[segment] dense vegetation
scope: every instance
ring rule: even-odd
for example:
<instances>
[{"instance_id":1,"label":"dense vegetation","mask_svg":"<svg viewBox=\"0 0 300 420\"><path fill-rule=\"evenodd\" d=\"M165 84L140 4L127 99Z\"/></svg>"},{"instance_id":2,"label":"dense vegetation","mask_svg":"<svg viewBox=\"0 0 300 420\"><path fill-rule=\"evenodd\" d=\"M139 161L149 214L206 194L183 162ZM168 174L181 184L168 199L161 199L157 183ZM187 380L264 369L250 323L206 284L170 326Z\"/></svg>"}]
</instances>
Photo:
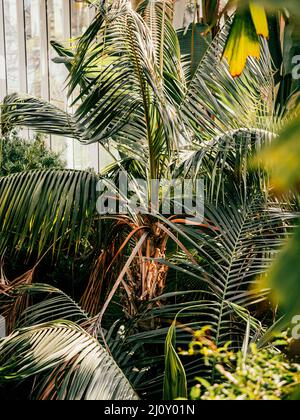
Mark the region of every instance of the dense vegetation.
<instances>
[{"instance_id":1,"label":"dense vegetation","mask_svg":"<svg viewBox=\"0 0 300 420\"><path fill-rule=\"evenodd\" d=\"M0 312L6 319L9 336L0 341L0 390L13 400L17 394L28 399L177 399L287 399L297 395L300 378L297 354L292 321L300 312L299 265L300 242L298 225L299 209L299 97L293 69L285 66L300 44L300 36L294 28L299 18L296 1L290 0L283 11L276 0L265 1L266 5L276 7L267 13L261 2L241 0L236 10L231 3L220 15L219 2L206 0L204 26L208 32L195 37L197 23L191 25L190 41L177 34L173 26L173 1L143 0L135 11L127 0L95 1L96 16L73 50L53 42L60 65L65 65L69 73L67 90L75 113L67 113L40 99L14 94L7 96L2 104L1 123L4 140L19 126L41 133L67 136L86 144L98 142L108 150L112 147L118 150L118 158L99 175L88 172L29 165L20 173L0 177L0 252L3 256L0 283ZM172 192L171 217L163 211L169 189L161 188L151 209L149 203L154 194L153 179L161 183L185 180L190 182L190 198L197 201L197 179L204 180L204 219L175 212L178 197ZM118 199L110 201L115 213L101 215L97 210L99 184L118 196L121 190L120 177L125 171L130 182L131 194L122 213ZM145 211L138 213L133 209L137 196ZM274 387L274 381L283 385L279 393ZM278 334L283 332L286 339L278 341ZM55 168L61 162L53 155Z\"/></svg>"},{"instance_id":2,"label":"dense vegetation","mask_svg":"<svg viewBox=\"0 0 300 420\"><path fill-rule=\"evenodd\" d=\"M7 136L0 139L0 176L6 176L15 173L32 170L55 169L65 169L65 164L58 153L51 152L47 147L43 138L38 134L34 139L29 141L24 139L16 132L11 132Z\"/></svg>"}]
</instances>

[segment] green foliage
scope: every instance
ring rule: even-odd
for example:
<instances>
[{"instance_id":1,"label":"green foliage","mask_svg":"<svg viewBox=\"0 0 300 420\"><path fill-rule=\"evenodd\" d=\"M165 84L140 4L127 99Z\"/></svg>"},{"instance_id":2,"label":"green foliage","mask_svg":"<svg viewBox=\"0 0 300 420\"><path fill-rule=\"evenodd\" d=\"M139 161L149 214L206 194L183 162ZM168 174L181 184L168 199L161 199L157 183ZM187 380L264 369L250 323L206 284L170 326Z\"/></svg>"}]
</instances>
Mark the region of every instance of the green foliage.
<instances>
[{"instance_id":1,"label":"green foliage","mask_svg":"<svg viewBox=\"0 0 300 420\"><path fill-rule=\"evenodd\" d=\"M178 32L178 36L180 44L181 52L187 61L190 69L191 76L194 76L195 72L201 61L204 56L207 49L212 40L210 32L205 33L209 26L198 23L199 24L191 24L187 30L183 29Z\"/></svg>"},{"instance_id":2,"label":"green foliage","mask_svg":"<svg viewBox=\"0 0 300 420\"><path fill-rule=\"evenodd\" d=\"M276 193L289 195L294 194L299 195L300 179L300 150L299 146L300 124L300 108L299 103L293 109L294 116L291 121L288 121L280 134L279 138L261 152L256 159L258 163L263 165L270 175L272 184ZM300 291L299 287L300 267L300 229L299 226L294 235L289 241L277 258L270 270L263 286L271 288L275 305L279 304L285 316L275 327L272 331L279 331L290 323L293 316L299 314L300 308ZM269 330L262 342L272 339L272 334Z\"/></svg>"},{"instance_id":3,"label":"green foliage","mask_svg":"<svg viewBox=\"0 0 300 420\"><path fill-rule=\"evenodd\" d=\"M295 233L295 235L291 238L289 242L273 265L269 272L269 282L268 286L271 286L275 298L286 315L291 319L293 315L296 315L300 313L300 284L299 280L300 276L300 266L299 262L300 248L300 229L298 228Z\"/></svg>"},{"instance_id":4,"label":"green foliage","mask_svg":"<svg viewBox=\"0 0 300 420\"><path fill-rule=\"evenodd\" d=\"M273 187L278 193L285 193L294 190L296 191L300 189L300 173L299 169L300 165L300 145L299 141L300 131L300 105L298 111L295 117L285 125L278 139L271 144L270 146L265 148L258 156L257 161L263 164L270 174Z\"/></svg>"},{"instance_id":5,"label":"green foliage","mask_svg":"<svg viewBox=\"0 0 300 420\"><path fill-rule=\"evenodd\" d=\"M165 365L164 388L164 400L173 400L179 398L187 398L187 385L185 372L183 366L177 353L175 349L176 337L176 322L175 320L169 331L166 339L165 350Z\"/></svg>"},{"instance_id":6,"label":"green foliage","mask_svg":"<svg viewBox=\"0 0 300 420\"><path fill-rule=\"evenodd\" d=\"M191 389L190 396L193 400L280 400L289 399L297 389L300 384L300 364L291 362L282 352L273 348L262 349L258 350L255 344L251 344L247 352L240 351L236 352L232 351L229 343L223 347L218 348L206 338L207 330L203 330L196 333L188 351L180 354L197 355L203 358L207 366L208 365L214 364L218 373L218 381L212 385L202 377L196 377L197 384ZM289 343L283 338L278 338L274 345L286 346Z\"/></svg>"},{"instance_id":7,"label":"green foliage","mask_svg":"<svg viewBox=\"0 0 300 420\"><path fill-rule=\"evenodd\" d=\"M46 169L62 169L66 166L59 154L49 151L42 136L40 135L36 135L33 140L26 140L20 137L20 135L16 132L12 132L0 139L0 176L4 176L24 171Z\"/></svg>"},{"instance_id":8,"label":"green foliage","mask_svg":"<svg viewBox=\"0 0 300 420\"><path fill-rule=\"evenodd\" d=\"M36 377L39 384L38 389L38 399L65 400L137 400L137 396L121 370L99 342L77 325L66 321L58 321L33 327L17 330L10 336L0 341L0 382L13 381L21 382L29 378Z\"/></svg>"},{"instance_id":9,"label":"green foliage","mask_svg":"<svg viewBox=\"0 0 300 420\"><path fill-rule=\"evenodd\" d=\"M151 179L205 178L206 215L203 223L188 224L176 215L170 220L158 214L109 215L110 221L100 221L95 211L97 176L86 172L61 170L37 170L0 178L0 253L6 251L5 260L19 253L30 261L50 250L59 254L73 267L83 241L88 252L85 268L90 260L90 280L77 290L75 280L68 289L75 293L69 298L62 292L44 285L33 285L35 272L41 265L12 281L7 280L0 269L0 312L7 312L13 334L0 344L0 382L30 380L39 388L38 397L60 399L136 398L125 376L142 395L160 397L164 386L165 398L183 398L196 374L201 375L200 384L208 387L220 378L237 375L240 358L245 362L250 356L240 352L246 324L248 339L254 339L269 322L268 290L256 287L256 276L264 276L288 236L295 217L292 204L270 198L269 179L261 170L250 173L248 161L264 144L273 141L285 119L274 112L274 79L267 42L262 42L260 60L249 59L241 78L233 78L222 56L230 28L230 20L210 46L191 80L186 72L177 35L170 19L174 1L144 0L136 13L126 0L99 2L95 18L72 52L56 42L52 44L59 56L56 61L65 65L69 72L69 96L75 101L69 114L42 100L12 94L5 99L1 114L2 129L6 133L18 125L49 134L61 134L86 143L100 142L105 147L114 144L121 156L104 174L104 181L109 185L121 170L127 169L132 179L141 177L151 184ZM190 363L176 354L176 345L187 346L192 332L207 325L212 325L209 338L205 331L200 338L202 357ZM252 10L253 26L264 10ZM279 360L274 352L276 367L286 380L288 374L277 367ZM65 277L65 270L57 270L62 285ZM81 298L82 310L75 302L74 296ZM259 45L255 32L255 54ZM49 299L38 298L43 291ZM180 318L169 327L180 311ZM193 388L193 397L197 398L197 388ZM74 278L78 281L78 273L74 268ZM113 356L104 350L103 343Z\"/></svg>"},{"instance_id":10,"label":"green foliage","mask_svg":"<svg viewBox=\"0 0 300 420\"><path fill-rule=\"evenodd\" d=\"M96 189L98 177L92 173L72 170L43 170L24 172L0 178L0 194L3 198L0 207L0 217L3 221L1 226L0 253L3 253L8 245L16 252L21 249L26 250L26 258L36 252L39 257L50 248L53 254L56 250L61 251L63 245L68 251L73 250L77 252L82 241L87 239L92 230L92 226L95 217L96 201ZM18 208L18 218L15 217L15 208Z\"/></svg>"}]
</instances>

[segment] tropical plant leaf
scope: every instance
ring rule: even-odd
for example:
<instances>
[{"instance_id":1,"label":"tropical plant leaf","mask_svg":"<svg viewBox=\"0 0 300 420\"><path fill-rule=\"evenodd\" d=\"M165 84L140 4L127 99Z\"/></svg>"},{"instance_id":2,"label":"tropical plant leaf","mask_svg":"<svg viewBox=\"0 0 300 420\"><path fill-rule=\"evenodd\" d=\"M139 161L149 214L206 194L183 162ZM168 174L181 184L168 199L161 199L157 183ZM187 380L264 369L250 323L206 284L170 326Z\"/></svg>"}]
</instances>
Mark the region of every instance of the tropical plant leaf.
<instances>
[{"instance_id":1,"label":"tropical plant leaf","mask_svg":"<svg viewBox=\"0 0 300 420\"><path fill-rule=\"evenodd\" d=\"M266 38L270 37L269 36L269 30L266 12L263 6L256 1L255 0L249 2L249 6L252 19L254 25L256 30L257 35L260 35Z\"/></svg>"},{"instance_id":2,"label":"tropical plant leaf","mask_svg":"<svg viewBox=\"0 0 300 420\"><path fill-rule=\"evenodd\" d=\"M176 345L176 322L175 320L169 330L166 340L165 345L165 365L164 388L164 400L187 399L187 383L186 378L185 371L175 347Z\"/></svg>"},{"instance_id":3,"label":"tropical plant leaf","mask_svg":"<svg viewBox=\"0 0 300 420\"><path fill-rule=\"evenodd\" d=\"M158 65L161 72L177 78L182 75L181 66L181 57L179 43L172 21L174 10L174 2L171 0L142 0L138 6L137 11L142 17L148 26L150 31L153 42ZM170 77L168 79L172 84L172 78Z\"/></svg>"},{"instance_id":4,"label":"tropical plant leaf","mask_svg":"<svg viewBox=\"0 0 300 420\"><path fill-rule=\"evenodd\" d=\"M293 236L283 250L268 272L267 278L264 284L272 290L272 296L276 305L279 305L280 311L283 315L267 332L260 341L261 346L266 345L273 338L275 334L290 326L294 315L299 315L300 305L299 292L298 288L299 282L300 266L298 257L300 250L300 229L298 227ZM299 102L295 111L296 115L283 129L279 138L268 147L267 147L256 157L256 163L262 164L269 172L273 186L277 192L288 194L299 189L299 168L300 164L299 157L299 137L300 133Z\"/></svg>"},{"instance_id":5,"label":"tropical plant leaf","mask_svg":"<svg viewBox=\"0 0 300 420\"><path fill-rule=\"evenodd\" d=\"M231 75L234 77L240 76L245 68L246 62L249 56L259 58L260 54L260 43L249 11L241 13L237 13L234 19L224 52L224 56L228 61L230 68Z\"/></svg>"},{"instance_id":6,"label":"tropical plant leaf","mask_svg":"<svg viewBox=\"0 0 300 420\"><path fill-rule=\"evenodd\" d=\"M281 309L290 322L293 316L300 314L300 293L299 284L300 266L299 262L300 242L300 229L298 228L295 233L274 263L268 273L268 278L265 284L268 287L273 291L274 302L279 305Z\"/></svg>"},{"instance_id":7,"label":"tropical plant leaf","mask_svg":"<svg viewBox=\"0 0 300 420\"><path fill-rule=\"evenodd\" d=\"M78 139L81 135L81 131L77 125L73 117L56 106L45 101L24 95L11 94L5 98L1 107L1 128L3 135L17 126L26 127L42 133L60 135Z\"/></svg>"},{"instance_id":8,"label":"tropical plant leaf","mask_svg":"<svg viewBox=\"0 0 300 420\"><path fill-rule=\"evenodd\" d=\"M78 252L82 238L89 237L93 221L95 217L97 176L91 173L69 170L47 170L45 171L32 171L0 178L0 194L1 198L0 213L0 228L1 232L0 245L0 253L2 254L6 248L15 253L26 250L26 258L34 253L39 257L49 249L54 253L60 252L64 246L67 252Z\"/></svg>"},{"instance_id":9,"label":"tropical plant leaf","mask_svg":"<svg viewBox=\"0 0 300 420\"><path fill-rule=\"evenodd\" d=\"M23 381L28 378L37 378L35 393L38 399L77 400L136 400L138 397L120 369L111 357L95 339L78 326L65 320L33 327L16 331L10 336L0 341L0 384L9 381Z\"/></svg>"},{"instance_id":10,"label":"tropical plant leaf","mask_svg":"<svg viewBox=\"0 0 300 420\"><path fill-rule=\"evenodd\" d=\"M207 200L212 203L221 201L225 203L228 195L232 197L235 190L240 197L246 197L249 191L257 188L259 190L269 183L268 178L262 170L253 170L252 160L256 157L258 151L271 143L276 137L276 124L271 124L270 129L243 129L233 130L217 137L210 141L205 142L194 153L187 153L186 161L182 157L182 163L178 170L178 175L181 174L185 178L191 177L196 178L196 177L205 179L206 195Z\"/></svg>"},{"instance_id":11,"label":"tropical plant leaf","mask_svg":"<svg viewBox=\"0 0 300 420\"><path fill-rule=\"evenodd\" d=\"M177 318L176 329L176 345L181 348L187 347L193 333L210 324L210 339L220 347L231 341L232 348L241 349L244 339L246 327L249 323L249 336L253 341L264 334L264 324L249 314L254 314L268 303L270 289L257 285L257 276L264 277L291 233L293 224L298 214L286 210L276 203L266 203L265 196L251 195L237 206L236 200L217 207L206 204L207 211L206 216L214 230L202 232L201 230L181 226L173 227L173 230L196 260L197 264L188 262L187 253L180 251L159 262L170 267L165 293L155 299L157 306L150 311L142 311L138 314L136 322L151 325L157 319L162 327L127 335L123 344L129 348L134 344L138 355L140 350L153 345L157 347L162 346L169 331L169 320ZM140 389L145 391L149 394L156 393L164 379L164 372L159 369L162 360L162 356L149 361L149 368L155 372L155 379L144 377L139 385ZM192 383L195 376L201 374L208 378L214 377L214 370L201 365L198 359L184 363L188 383ZM178 372L174 370L174 378Z\"/></svg>"},{"instance_id":12,"label":"tropical plant leaf","mask_svg":"<svg viewBox=\"0 0 300 420\"><path fill-rule=\"evenodd\" d=\"M288 9L295 16L300 16L299 5L298 1L296 0L285 0L284 4L284 7ZM283 5L281 0L263 0L259 2L269 8L276 10L281 9ZM249 4L249 0L240 0L242 4Z\"/></svg>"},{"instance_id":13,"label":"tropical plant leaf","mask_svg":"<svg viewBox=\"0 0 300 420\"><path fill-rule=\"evenodd\" d=\"M180 44L182 54L187 63L186 67L189 66L188 72L190 78L192 78L200 63L203 58L208 47L212 40L210 32L207 32L208 26L200 23L196 24L192 23L187 30L184 28L178 31L178 36Z\"/></svg>"},{"instance_id":14,"label":"tropical plant leaf","mask_svg":"<svg viewBox=\"0 0 300 420\"><path fill-rule=\"evenodd\" d=\"M45 284L34 283L29 285L22 285L12 290L9 294L15 299L21 295L34 296L40 300L33 304L26 309L18 320L18 322L15 328L24 328L42 324L53 321L62 319L80 324L88 321L90 316L83 310L80 307L72 298L62 291L52 286ZM40 299L39 296L44 296L44 299Z\"/></svg>"},{"instance_id":15,"label":"tropical plant leaf","mask_svg":"<svg viewBox=\"0 0 300 420\"><path fill-rule=\"evenodd\" d=\"M300 130L300 117L297 116L285 126L280 135L280 137L269 146L259 153L256 159L256 163L264 166L270 174L272 184L276 191L282 193L294 189L299 189L300 183L300 173L299 169L300 165L300 146L299 142Z\"/></svg>"},{"instance_id":16,"label":"tropical plant leaf","mask_svg":"<svg viewBox=\"0 0 300 420\"><path fill-rule=\"evenodd\" d=\"M268 291L263 289L258 289L256 285L256 278L265 274L277 255L287 236L287 231L289 220L292 224L297 214L285 212L274 204L266 204L263 197L254 196L248 198L247 202L237 207L227 202L226 208L219 205L217 210L207 205L207 216L211 223L218 228L210 239L205 235L202 240L198 234L187 228L184 229L190 238L199 241L198 252L204 262L197 267L187 263L183 264L187 276L189 272L194 274L195 279L199 276L198 288L203 290L207 289L207 293L203 292L202 298L204 302L198 305L203 308L205 323L212 326L212 337L218 346L234 340L234 331L238 332L238 322L231 323L233 309L232 304L247 308L266 298Z\"/></svg>"},{"instance_id":17,"label":"tropical plant leaf","mask_svg":"<svg viewBox=\"0 0 300 420\"><path fill-rule=\"evenodd\" d=\"M270 125L270 117L273 121L274 111L274 83L269 51L267 42L262 41L260 60L250 58L242 75L238 78L234 78L230 75L227 62L221 59L230 28L229 20L216 37L208 49L193 78L181 106L182 112L187 115L200 144L205 140L211 141L212 139L238 129L264 129Z\"/></svg>"},{"instance_id":18,"label":"tropical plant leaf","mask_svg":"<svg viewBox=\"0 0 300 420\"><path fill-rule=\"evenodd\" d=\"M228 61L231 74L234 77L240 76L245 67L248 57L260 58L260 49L259 34L267 39L269 35L269 31L266 13L264 7L259 4L255 1L249 1L249 6L239 6L236 12L230 31L224 51L224 56Z\"/></svg>"}]
</instances>

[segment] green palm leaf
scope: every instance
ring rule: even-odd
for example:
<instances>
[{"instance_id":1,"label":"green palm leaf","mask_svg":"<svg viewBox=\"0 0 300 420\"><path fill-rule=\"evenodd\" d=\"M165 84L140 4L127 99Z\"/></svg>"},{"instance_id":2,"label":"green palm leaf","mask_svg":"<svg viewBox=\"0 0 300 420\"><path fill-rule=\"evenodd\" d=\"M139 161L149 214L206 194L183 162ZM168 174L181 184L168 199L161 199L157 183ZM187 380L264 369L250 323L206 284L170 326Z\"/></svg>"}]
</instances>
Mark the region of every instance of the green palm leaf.
<instances>
[{"instance_id":1,"label":"green palm leaf","mask_svg":"<svg viewBox=\"0 0 300 420\"><path fill-rule=\"evenodd\" d=\"M198 264L189 263L187 255L183 252L178 252L162 262L170 268L166 293L155 300L164 304L150 311L141 312L139 322L153 319L166 320L162 328L137 333L126 338L127 346L135 344L141 346L164 343L168 330L168 321L177 317L179 324L176 329L176 344L172 343L174 348L187 346L191 339L191 333L208 325L211 327L210 338L219 347L230 341L233 347L241 349L246 327L250 320L250 338L255 339L265 331L261 322L249 315L269 298L269 290L261 288L257 283L257 278L265 275L292 231L297 214L275 202L266 203L264 195L249 195L245 203L242 199L239 204L233 201L224 206L207 205L206 217L216 229L209 234L197 232L196 229L172 227L197 260ZM198 359L184 365L189 382L201 371L208 377L214 374L214 371L201 367ZM143 382L143 387L153 393L162 381L164 376L162 371L158 379ZM154 367L159 360L153 360Z\"/></svg>"},{"instance_id":2,"label":"green palm leaf","mask_svg":"<svg viewBox=\"0 0 300 420\"><path fill-rule=\"evenodd\" d=\"M1 199L0 210L0 228L1 232L0 245L0 255L8 247L10 251L17 253L25 248L27 258L34 253L39 256L46 252L50 247L53 253L62 251L63 246L66 252L78 252L82 238L89 237L95 215L96 203L96 193L97 177L92 173L69 170L48 170L27 172L0 178L0 195Z\"/></svg>"},{"instance_id":3,"label":"green palm leaf","mask_svg":"<svg viewBox=\"0 0 300 420\"><path fill-rule=\"evenodd\" d=\"M36 378L38 383L36 391L37 399L76 400L136 400L138 397L120 369L111 357L95 339L78 326L66 321L58 321L50 324L45 324L17 331L7 338L0 341L0 384L9 381L23 381L28 378Z\"/></svg>"},{"instance_id":4,"label":"green palm leaf","mask_svg":"<svg viewBox=\"0 0 300 420\"><path fill-rule=\"evenodd\" d=\"M10 305L22 296L35 297L35 302L38 298L38 301L28 307L21 315L14 327L17 328L21 328L30 327L62 319L80 324L84 323L89 321L89 316L72 298L62 291L50 285L35 283L34 284L22 285L16 287L12 286L0 299L0 308L6 309L5 316L9 316L9 312L5 304L8 296L10 299ZM2 306L2 300L5 305ZM0 311L4 314L3 310Z\"/></svg>"},{"instance_id":5,"label":"green palm leaf","mask_svg":"<svg viewBox=\"0 0 300 420\"><path fill-rule=\"evenodd\" d=\"M193 122L193 126L199 130L198 137L202 139L210 140L231 130L244 129L265 128L268 124L269 118L274 115L274 83L269 50L267 42L262 42L260 59L249 59L244 72L239 78L233 78L230 74L227 63L221 58L230 26L229 21L215 38L205 55L196 72L189 86L187 94L181 106L182 110Z\"/></svg>"},{"instance_id":6,"label":"green palm leaf","mask_svg":"<svg viewBox=\"0 0 300 420\"><path fill-rule=\"evenodd\" d=\"M56 106L45 101L28 96L20 96L16 94L12 94L5 98L1 107L1 127L3 134L11 130L17 126L26 127L42 133L60 135L78 139L81 135L81 131L73 117Z\"/></svg>"}]
</instances>

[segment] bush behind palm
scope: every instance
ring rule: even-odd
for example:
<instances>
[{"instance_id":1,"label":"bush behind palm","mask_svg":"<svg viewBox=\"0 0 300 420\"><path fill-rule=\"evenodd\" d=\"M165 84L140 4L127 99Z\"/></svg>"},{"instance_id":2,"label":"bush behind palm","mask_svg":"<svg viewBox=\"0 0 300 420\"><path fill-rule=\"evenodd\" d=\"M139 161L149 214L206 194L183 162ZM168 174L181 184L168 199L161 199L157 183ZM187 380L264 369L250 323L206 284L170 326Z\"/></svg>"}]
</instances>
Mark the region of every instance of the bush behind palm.
<instances>
[{"instance_id":1,"label":"bush behind palm","mask_svg":"<svg viewBox=\"0 0 300 420\"><path fill-rule=\"evenodd\" d=\"M19 133L15 131L6 135L0 139L0 176L5 176L24 171L50 169L61 169L65 168L66 164L62 159L60 154L49 150L46 144L44 137L39 134L35 135L33 139L27 140L21 137Z\"/></svg>"}]
</instances>

